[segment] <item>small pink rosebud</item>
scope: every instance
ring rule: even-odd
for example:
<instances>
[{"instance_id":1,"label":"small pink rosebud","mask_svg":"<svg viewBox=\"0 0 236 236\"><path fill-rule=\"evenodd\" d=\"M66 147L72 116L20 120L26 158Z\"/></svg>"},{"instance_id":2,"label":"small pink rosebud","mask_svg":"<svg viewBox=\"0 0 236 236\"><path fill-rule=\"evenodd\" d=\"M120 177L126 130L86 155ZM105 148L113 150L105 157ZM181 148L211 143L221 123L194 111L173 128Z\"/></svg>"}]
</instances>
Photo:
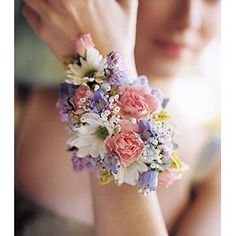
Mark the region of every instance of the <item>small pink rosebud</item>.
<instances>
[{"instance_id":1,"label":"small pink rosebud","mask_svg":"<svg viewBox=\"0 0 236 236\"><path fill-rule=\"evenodd\" d=\"M94 47L94 44L91 37L90 33L88 33L83 35L76 41L75 46L76 52L80 54L81 56L85 56L85 53L88 48L93 47Z\"/></svg>"}]
</instances>

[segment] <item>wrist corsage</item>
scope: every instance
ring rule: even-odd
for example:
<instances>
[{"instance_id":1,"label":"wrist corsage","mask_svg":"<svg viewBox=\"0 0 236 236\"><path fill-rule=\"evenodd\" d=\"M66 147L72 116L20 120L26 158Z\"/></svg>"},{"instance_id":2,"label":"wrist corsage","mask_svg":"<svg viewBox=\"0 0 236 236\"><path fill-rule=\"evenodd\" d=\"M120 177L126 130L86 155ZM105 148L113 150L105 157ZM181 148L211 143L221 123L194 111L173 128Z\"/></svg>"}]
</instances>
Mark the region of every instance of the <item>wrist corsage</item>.
<instances>
[{"instance_id":1,"label":"wrist corsage","mask_svg":"<svg viewBox=\"0 0 236 236\"><path fill-rule=\"evenodd\" d=\"M76 45L77 54L71 58L67 58L66 63L66 77L65 82L60 85L58 101L56 105L62 121L67 123L72 136L67 142L68 150L72 152L72 164L75 171L91 170L96 172L101 184L105 184L113 180L118 186L123 183L139 186L139 192L145 194L156 190L158 183L167 187L171 185L173 181L181 177L186 168L186 164L180 160L175 150L176 145L173 141L173 129L167 122L169 115L164 111L166 100L160 90L149 87L148 81L145 76L141 76L133 81L123 67L120 55L118 52L113 51L104 58L94 46L90 35L86 34L77 40Z\"/></svg>"}]
</instances>

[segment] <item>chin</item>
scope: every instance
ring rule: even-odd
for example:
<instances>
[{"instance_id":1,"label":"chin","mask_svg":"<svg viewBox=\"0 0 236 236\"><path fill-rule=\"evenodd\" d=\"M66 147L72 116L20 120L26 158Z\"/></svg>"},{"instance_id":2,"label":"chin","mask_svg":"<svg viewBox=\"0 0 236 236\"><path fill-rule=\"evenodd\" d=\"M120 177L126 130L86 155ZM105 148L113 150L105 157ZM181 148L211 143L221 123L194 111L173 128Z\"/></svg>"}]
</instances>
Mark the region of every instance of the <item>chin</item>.
<instances>
[{"instance_id":1,"label":"chin","mask_svg":"<svg viewBox=\"0 0 236 236\"><path fill-rule=\"evenodd\" d=\"M141 58L141 60L136 60L137 70L138 68L138 73L141 74L146 75L151 78L164 79L170 79L189 70L193 65L196 61L196 59L195 55L188 55L188 57L176 58L178 57L168 57L164 55L162 56L154 54L150 52L149 54L148 52L149 57L145 56L138 57L136 58Z\"/></svg>"},{"instance_id":2,"label":"chin","mask_svg":"<svg viewBox=\"0 0 236 236\"><path fill-rule=\"evenodd\" d=\"M189 66L186 65L186 62L185 64L181 63L174 63L176 64L170 63L157 63L154 65L150 65L143 70L141 74L143 74L147 75L152 78L165 79L171 79L179 74L180 74L189 69Z\"/></svg>"}]
</instances>

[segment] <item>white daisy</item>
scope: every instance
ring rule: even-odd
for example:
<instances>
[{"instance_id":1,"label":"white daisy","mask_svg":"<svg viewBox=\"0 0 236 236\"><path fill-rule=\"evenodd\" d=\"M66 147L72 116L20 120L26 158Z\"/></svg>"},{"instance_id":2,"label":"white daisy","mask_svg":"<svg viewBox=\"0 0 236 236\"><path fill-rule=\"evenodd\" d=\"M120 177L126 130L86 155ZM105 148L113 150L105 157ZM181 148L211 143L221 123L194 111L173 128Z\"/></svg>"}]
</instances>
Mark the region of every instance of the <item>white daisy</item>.
<instances>
[{"instance_id":1,"label":"white daisy","mask_svg":"<svg viewBox=\"0 0 236 236\"><path fill-rule=\"evenodd\" d=\"M92 47L86 50L86 59L81 58L80 60L81 62L81 66L80 66L76 64L71 64L67 67L69 67L69 70L65 71L68 77L66 80L69 84L70 83L77 85L81 84L86 82L92 78L100 77L104 76L104 70L106 66L106 61L99 53L99 51Z\"/></svg>"},{"instance_id":2,"label":"white daisy","mask_svg":"<svg viewBox=\"0 0 236 236\"><path fill-rule=\"evenodd\" d=\"M126 183L132 185L136 185L138 181L139 177L139 174L148 170L148 168L144 163L143 161L139 160L137 161L136 161L127 167L124 167L122 164L120 167L117 174L114 174L115 179L118 184Z\"/></svg>"},{"instance_id":3,"label":"white daisy","mask_svg":"<svg viewBox=\"0 0 236 236\"><path fill-rule=\"evenodd\" d=\"M79 149L77 153L78 157L83 157L89 155L93 157L98 157L99 155L103 157L105 153L105 145L104 140L113 133L113 128L111 124L107 121L102 120L102 119L98 114L94 113L85 113L82 117L85 122L86 120L86 124L78 128L78 131L77 131L75 136L68 140L68 144L71 146L75 146Z\"/></svg>"}]
</instances>

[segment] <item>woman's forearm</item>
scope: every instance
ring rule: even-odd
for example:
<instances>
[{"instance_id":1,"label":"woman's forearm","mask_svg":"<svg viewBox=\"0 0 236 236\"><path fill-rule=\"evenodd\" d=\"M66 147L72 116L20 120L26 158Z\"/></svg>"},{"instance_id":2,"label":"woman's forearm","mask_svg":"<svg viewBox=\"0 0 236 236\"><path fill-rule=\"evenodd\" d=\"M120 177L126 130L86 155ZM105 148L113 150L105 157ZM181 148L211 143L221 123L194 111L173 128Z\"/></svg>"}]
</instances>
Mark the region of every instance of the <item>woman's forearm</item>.
<instances>
[{"instance_id":1,"label":"woman's forearm","mask_svg":"<svg viewBox=\"0 0 236 236\"><path fill-rule=\"evenodd\" d=\"M152 193L145 197L137 192L137 187L124 184L119 187L113 183L110 183L106 185L100 185L95 174L91 174L90 178L91 180L92 193L93 197L95 220L95 231L97 236L139 236L164 236L168 235L159 204L158 198L156 192ZM134 55L123 55L123 62L126 69L132 78L136 78L138 74L137 73L134 57Z\"/></svg>"},{"instance_id":2,"label":"woman's forearm","mask_svg":"<svg viewBox=\"0 0 236 236\"><path fill-rule=\"evenodd\" d=\"M95 175L91 173L91 182L93 197L95 216L95 231L97 236L111 236L109 235L118 236L133 236L141 235L164 236L168 235L164 222L160 208L157 196L154 192L145 197L137 193L137 188L125 184L119 187L112 183L100 186Z\"/></svg>"},{"instance_id":3,"label":"woman's forearm","mask_svg":"<svg viewBox=\"0 0 236 236\"><path fill-rule=\"evenodd\" d=\"M218 236L221 234L220 229L221 228L220 221L220 166L220 162L217 162L215 168L213 168L212 172L206 180L199 186L199 190L195 200L189 208L185 216L181 220L178 227L177 231L176 236L183 236L181 235L190 236L206 235L209 236Z\"/></svg>"}]
</instances>

